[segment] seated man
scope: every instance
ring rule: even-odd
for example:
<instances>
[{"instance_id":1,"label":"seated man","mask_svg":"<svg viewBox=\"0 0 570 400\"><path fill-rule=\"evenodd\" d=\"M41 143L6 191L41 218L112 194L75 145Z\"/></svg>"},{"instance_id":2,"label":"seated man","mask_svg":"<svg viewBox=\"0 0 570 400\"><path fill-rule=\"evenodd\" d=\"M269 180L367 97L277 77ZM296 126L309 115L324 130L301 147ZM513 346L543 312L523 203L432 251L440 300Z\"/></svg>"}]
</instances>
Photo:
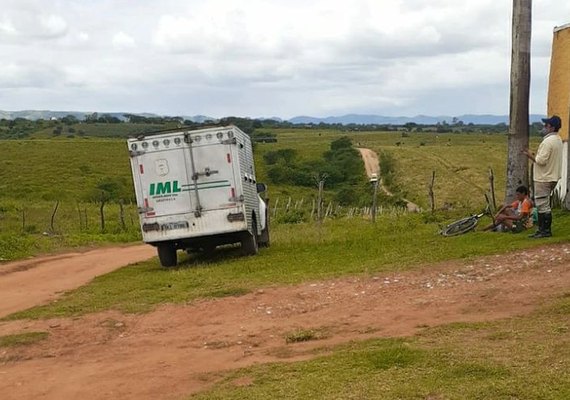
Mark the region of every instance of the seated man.
<instances>
[{"instance_id":1,"label":"seated man","mask_svg":"<svg viewBox=\"0 0 570 400\"><path fill-rule=\"evenodd\" d=\"M516 200L511 204L507 204L500 208L494 218L494 223L484 229L485 230L507 231L514 232L520 232L528 228L532 227L532 221L531 214L533 206L532 202L528 197L528 189L524 186L519 186L516 190Z\"/></svg>"}]
</instances>

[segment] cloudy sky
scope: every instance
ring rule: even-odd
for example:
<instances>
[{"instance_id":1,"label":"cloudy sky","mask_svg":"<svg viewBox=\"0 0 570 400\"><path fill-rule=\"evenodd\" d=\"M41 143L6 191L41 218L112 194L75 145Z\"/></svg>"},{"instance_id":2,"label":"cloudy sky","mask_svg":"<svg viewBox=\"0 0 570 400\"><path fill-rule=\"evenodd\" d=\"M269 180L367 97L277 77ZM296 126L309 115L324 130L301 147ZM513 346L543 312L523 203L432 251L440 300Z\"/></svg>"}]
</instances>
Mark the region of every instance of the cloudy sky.
<instances>
[{"instance_id":1,"label":"cloudy sky","mask_svg":"<svg viewBox=\"0 0 570 400\"><path fill-rule=\"evenodd\" d=\"M160 0L0 0L0 110L42 109L111 112L150 112L168 115L205 115L216 117L231 115L255 117L310 115L319 116L365 113L388 115L458 115L466 113L508 114L512 0ZM570 23L570 2L559 0L534 0L533 16L531 112L544 114L553 27Z\"/></svg>"}]
</instances>

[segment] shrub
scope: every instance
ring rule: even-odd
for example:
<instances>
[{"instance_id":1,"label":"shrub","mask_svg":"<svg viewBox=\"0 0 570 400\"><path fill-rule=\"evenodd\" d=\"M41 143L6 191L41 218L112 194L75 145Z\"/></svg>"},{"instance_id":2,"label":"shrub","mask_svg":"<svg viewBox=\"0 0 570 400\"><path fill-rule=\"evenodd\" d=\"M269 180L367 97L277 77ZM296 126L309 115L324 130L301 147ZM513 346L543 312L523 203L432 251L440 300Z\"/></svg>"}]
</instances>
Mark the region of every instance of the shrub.
<instances>
[{"instance_id":1,"label":"shrub","mask_svg":"<svg viewBox=\"0 0 570 400\"><path fill-rule=\"evenodd\" d=\"M307 222L308 219L305 212L302 210L289 210L289 211L282 215L278 216L277 221L278 223L289 224L296 224L300 223Z\"/></svg>"}]
</instances>

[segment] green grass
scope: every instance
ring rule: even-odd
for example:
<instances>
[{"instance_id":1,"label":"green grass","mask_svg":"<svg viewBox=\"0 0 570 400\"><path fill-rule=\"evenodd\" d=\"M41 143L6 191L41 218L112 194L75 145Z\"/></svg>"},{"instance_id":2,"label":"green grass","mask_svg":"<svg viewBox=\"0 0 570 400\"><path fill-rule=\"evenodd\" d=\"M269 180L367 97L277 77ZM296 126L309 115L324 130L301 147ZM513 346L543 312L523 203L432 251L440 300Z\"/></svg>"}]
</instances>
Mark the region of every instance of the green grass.
<instances>
[{"instance_id":1,"label":"green grass","mask_svg":"<svg viewBox=\"0 0 570 400\"><path fill-rule=\"evenodd\" d=\"M91 203L90 194L99 182L104 178L124 179L132 192L131 174L125 139L104 139L88 136L83 138L33 139L2 141L0 152L0 259L13 259L61 250L72 246L114 241L139 239L137 232L138 215L134 204L127 204L127 235L118 228L117 206L107 206L109 228L104 236L99 232L97 204ZM438 208L447 203L465 211L479 209L484 202L483 194L488 186L487 167L493 167L496 175L497 198L501 200L504 189L506 139L503 135L447 134L437 136L426 133L411 133L407 139L394 132L360 132L348 134L355 144L369 147L377 151L389 151L395 162L395 183L407 197L425 208L428 203L427 186L432 170L436 171L435 197ZM266 167L262 158L266 152L286 148L296 149L302 161L319 159L330 147L331 142L348 133L338 130L276 129L278 143L260 143L256 145L255 155L258 180L267 182ZM318 189L269 184L270 205L279 207L274 223L287 219L283 215L285 205L303 204L303 214L309 217ZM149 127L130 126L126 124L83 124L89 135L106 134L109 129L138 130ZM42 233L50 230L52 211L57 201L61 202L55 223L56 240L43 238ZM87 210L88 226L81 226L78 210ZM325 186L325 206L336 194ZM395 142L405 143L396 147Z\"/></svg>"},{"instance_id":2,"label":"green grass","mask_svg":"<svg viewBox=\"0 0 570 400\"><path fill-rule=\"evenodd\" d=\"M96 278L92 283L67 294L57 302L14 314L9 319L64 317L112 309L128 312L146 312L163 303L187 303L199 298L239 295L260 287L291 284L341 276L409 270L421 265L451 259L464 259L567 240L570 231L570 214L560 213L554 217L554 237L545 241L532 241L524 235L475 232L456 237L446 238L439 236L437 224L425 221L425 217L417 214L380 216L376 224L356 218L352 219L330 220L323 224L277 225L273 231L272 248L262 249L257 257L241 257L238 249L222 249L212 258L197 256L184 259L179 268L171 270L160 268L156 259L127 267Z\"/></svg>"},{"instance_id":3,"label":"green grass","mask_svg":"<svg viewBox=\"0 0 570 400\"><path fill-rule=\"evenodd\" d=\"M117 205L110 204L105 207L106 232L101 234L99 211L99 205L91 203L78 203L71 201L62 201L54 218L52 232L52 216L55 203L43 201L21 201L0 199L0 261L19 259L34 255L57 252L71 248L105 244L130 242L140 240L140 230L138 222L138 215L133 205L126 205L125 210L125 230L120 226L119 209Z\"/></svg>"},{"instance_id":4,"label":"green grass","mask_svg":"<svg viewBox=\"0 0 570 400\"><path fill-rule=\"evenodd\" d=\"M506 182L506 170L507 136L500 134L459 134L409 133L410 137L403 138L400 133L361 133L352 135L353 140L376 151L388 151L396 161L396 182L408 199L426 209L429 204L427 185L431 182L432 171L436 172L434 190L437 208L447 204L457 208L472 208L484 203L484 193L489 190L489 168L492 168L495 176L495 186L497 201L502 203ZM531 137L531 147L537 149L539 140L535 137Z\"/></svg>"},{"instance_id":5,"label":"green grass","mask_svg":"<svg viewBox=\"0 0 570 400\"><path fill-rule=\"evenodd\" d=\"M570 298L566 296L532 315L494 322L453 324L425 329L414 337L398 339L379 339L352 343L334 348L317 349L313 360L293 363L272 363L229 372L211 389L190 397L195 400L236 399L397 399L506 399L541 399L564 400L570 398L570 333L568 329L568 312L560 313L561 309L569 310ZM251 383L247 385L236 385L238 381Z\"/></svg>"},{"instance_id":6,"label":"green grass","mask_svg":"<svg viewBox=\"0 0 570 400\"><path fill-rule=\"evenodd\" d=\"M38 342L47 338L49 334L46 332L29 332L27 333L17 334L4 336L0 336L0 348L23 346L33 344Z\"/></svg>"},{"instance_id":7,"label":"green grass","mask_svg":"<svg viewBox=\"0 0 570 400\"><path fill-rule=\"evenodd\" d=\"M131 185L129 158L125 141L96 139L77 139L73 140L45 140L3 141L0 147L0 200L15 200L23 204L36 202L39 200L84 201L90 190L104 177L128 177L128 181Z\"/></svg>"}]
</instances>

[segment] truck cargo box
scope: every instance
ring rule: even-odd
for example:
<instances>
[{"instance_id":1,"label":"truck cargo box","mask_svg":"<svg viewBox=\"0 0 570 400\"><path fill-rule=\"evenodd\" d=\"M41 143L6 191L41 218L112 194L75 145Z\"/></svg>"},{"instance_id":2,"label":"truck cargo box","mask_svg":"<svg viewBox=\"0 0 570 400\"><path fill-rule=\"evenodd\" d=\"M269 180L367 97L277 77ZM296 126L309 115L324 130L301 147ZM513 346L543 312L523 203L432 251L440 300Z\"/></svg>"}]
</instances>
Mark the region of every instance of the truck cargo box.
<instances>
[{"instance_id":1,"label":"truck cargo box","mask_svg":"<svg viewBox=\"0 0 570 400\"><path fill-rule=\"evenodd\" d=\"M267 210L264 201L258 196L258 189L263 188L256 180L251 141L248 135L235 126L190 131L182 129L158 134L144 135L128 139L132 172L143 240L157 247L162 264L166 266L176 265L176 249L211 249L220 244L241 242L245 252L251 254L256 253L258 244L268 244Z\"/></svg>"}]
</instances>

